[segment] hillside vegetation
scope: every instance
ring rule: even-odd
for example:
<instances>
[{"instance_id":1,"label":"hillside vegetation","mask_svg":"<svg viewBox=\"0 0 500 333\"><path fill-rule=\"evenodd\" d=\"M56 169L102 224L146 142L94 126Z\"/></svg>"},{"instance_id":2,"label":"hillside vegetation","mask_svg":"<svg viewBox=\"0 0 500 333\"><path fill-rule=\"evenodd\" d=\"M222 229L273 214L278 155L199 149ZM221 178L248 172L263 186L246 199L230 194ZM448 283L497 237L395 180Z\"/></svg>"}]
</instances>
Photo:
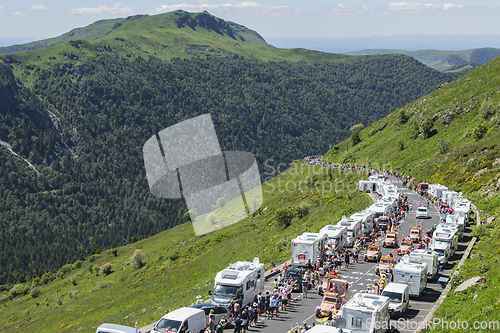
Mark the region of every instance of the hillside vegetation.
<instances>
[{"instance_id":1,"label":"hillside vegetation","mask_svg":"<svg viewBox=\"0 0 500 333\"><path fill-rule=\"evenodd\" d=\"M490 217L498 219L491 224L472 227L472 236L480 236L480 243L473 248L471 258L467 259L458 276L451 281L453 289L434 316L438 320L450 322L467 321L471 328L475 321L499 321L500 315L498 294L499 280L500 245L498 238L500 227L498 220L500 216L500 93L498 83L500 79L500 56L494 60L432 93L413 102L362 130L355 145L350 138L348 152L343 141L329 151L324 159L339 162L377 165L395 170L415 178L414 185L421 180L433 183L440 183L455 191L462 192L480 209L482 220L486 222ZM485 277L486 282L455 294L453 290L463 281L477 275ZM451 332L455 330L437 326L424 332ZM481 331L495 331L485 329Z\"/></svg>"},{"instance_id":2,"label":"hillside vegetation","mask_svg":"<svg viewBox=\"0 0 500 333\"><path fill-rule=\"evenodd\" d=\"M230 26L205 13L193 14L175 12L168 15L133 17L101 39L70 41L53 47L0 56L1 69L0 98L9 102L0 104L0 139L11 147L14 154L4 146L0 147L0 173L0 243L2 247L0 284L14 283L21 276L41 275L86 256L92 251L130 243L184 222L185 205L182 200L160 200L150 194L145 175L142 148L147 139L166 127L202 114L211 114L222 149L253 152L262 170L265 161L276 167L307 155L325 152L329 146L349 136L349 128L358 123L368 125L409 102L436 89L450 80L449 76L429 68L408 56L396 55L358 57L330 55L306 50L280 50L251 43L247 31L243 42ZM143 52L143 47L170 50L157 40L137 37L157 30L162 25L176 27L165 42L173 43L171 49L180 50L179 45L192 49L189 57L164 58ZM185 44L185 36L218 45L233 45L230 51L212 52ZM136 42L142 47L127 49L126 44ZM234 53L234 43L239 43L242 53ZM275 57L288 61L260 61ZM254 58L246 57L253 52Z\"/></svg>"},{"instance_id":3,"label":"hillside vegetation","mask_svg":"<svg viewBox=\"0 0 500 333\"><path fill-rule=\"evenodd\" d=\"M118 323L134 327L136 320L142 327L160 318L166 311L193 304L199 293L208 299L208 290L213 288L213 282L216 272L239 260L252 260L256 256L268 267L271 261L289 260L291 239L306 231L318 231L324 225L336 222L344 215L350 215L370 205L371 199L354 188L362 175L336 171L327 173L326 168L309 166L298 161L291 168L263 184L264 204L253 216L231 226L201 237L195 237L192 224L186 223L138 242L98 253L64 266L55 272L49 273L7 286L0 294L0 319L4 332L23 332L34 329L38 332L92 332L103 322Z\"/></svg>"},{"instance_id":4,"label":"hillside vegetation","mask_svg":"<svg viewBox=\"0 0 500 333\"><path fill-rule=\"evenodd\" d=\"M370 55L393 54L404 54L410 56L435 69L449 73L457 77L467 73L476 68L483 65L500 55L500 49L494 48L481 48L477 49L463 50L458 51L436 50L420 50L416 51L398 50L370 49L354 52L345 53L352 55Z\"/></svg>"}]
</instances>

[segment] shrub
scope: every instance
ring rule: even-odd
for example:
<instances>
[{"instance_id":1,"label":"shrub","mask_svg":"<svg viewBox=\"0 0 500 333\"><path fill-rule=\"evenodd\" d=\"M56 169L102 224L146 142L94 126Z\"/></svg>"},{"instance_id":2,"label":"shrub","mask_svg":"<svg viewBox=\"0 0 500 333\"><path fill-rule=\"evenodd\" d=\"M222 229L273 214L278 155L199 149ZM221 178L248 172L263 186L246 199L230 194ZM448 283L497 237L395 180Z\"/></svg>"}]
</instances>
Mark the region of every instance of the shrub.
<instances>
[{"instance_id":1,"label":"shrub","mask_svg":"<svg viewBox=\"0 0 500 333\"><path fill-rule=\"evenodd\" d=\"M53 274L48 272L48 273L43 274L43 275L41 279L41 283L45 284L44 285L53 280L54 278Z\"/></svg>"},{"instance_id":2,"label":"shrub","mask_svg":"<svg viewBox=\"0 0 500 333\"><path fill-rule=\"evenodd\" d=\"M36 277L32 280L32 285L33 287L37 287L41 285L41 280L38 276Z\"/></svg>"},{"instance_id":3,"label":"shrub","mask_svg":"<svg viewBox=\"0 0 500 333\"><path fill-rule=\"evenodd\" d=\"M398 143L398 147L400 151L403 151L405 148L404 142L403 141L399 141Z\"/></svg>"},{"instance_id":4,"label":"shrub","mask_svg":"<svg viewBox=\"0 0 500 333\"><path fill-rule=\"evenodd\" d=\"M473 136L476 141L477 141L483 138L487 131L487 128L485 124L480 124L474 129L473 134Z\"/></svg>"},{"instance_id":5,"label":"shrub","mask_svg":"<svg viewBox=\"0 0 500 333\"><path fill-rule=\"evenodd\" d=\"M83 261L80 260L76 261L73 265L73 270L75 270L81 268L81 267L83 263Z\"/></svg>"},{"instance_id":6,"label":"shrub","mask_svg":"<svg viewBox=\"0 0 500 333\"><path fill-rule=\"evenodd\" d=\"M351 136L351 140L353 145L357 145L361 140L359 133L359 131L354 132Z\"/></svg>"},{"instance_id":7,"label":"shrub","mask_svg":"<svg viewBox=\"0 0 500 333\"><path fill-rule=\"evenodd\" d=\"M473 237L477 237L481 238L482 237L486 237L490 235L490 231L488 227L483 225L475 225L477 226L472 226L471 236Z\"/></svg>"},{"instance_id":8,"label":"shrub","mask_svg":"<svg viewBox=\"0 0 500 333\"><path fill-rule=\"evenodd\" d=\"M496 113L494 108L493 106L493 102L490 100L486 101L483 101L482 106L481 104L480 112L483 119L488 119Z\"/></svg>"},{"instance_id":9,"label":"shrub","mask_svg":"<svg viewBox=\"0 0 500 333\"><path fill-rule=\"evenodd\" d=\"M89 257L89 262L93 262L101 257L101 255L99 254L94 254Z\"/></svg>"},{"instance_id":10,"label":"shrub","mask_svg":"<svg viewBox=\"0 0 500 333\"><path fill-rule=\"evenodd\" d=\"M0 304L9 300L9 296L7 295L0 295Z\"/></svg>"},{"instance_id":11,"label":"shrub","mask_svg":"<svg viewBox=\"0 0 500 333\"><path fill-rule=\"evenodd\" d=\"M295 213L292 209L288 208L277 209L275 217L278 224L284 228L286 228L291 225L291 222L295 215Z\"/></svg>"},{"instance_id":12,"label":"shrub","mask_svg":"<svg viewBox=\"0 0 500 333\"><path fill-rule=\"evenodd\" d=\"M176 251L177 252L172 252L174 253L170 254L169 258L171 261L175 261L180 257L180 253Z\"/></svg>"},{"instance_id":13,"label":"shrub","mask_svg":"<svg viewBox=\"0 0 500 333\"><path fill-rule=\"evenodd\" d=\"M112 271L112 265L109 263L105 263L107 264L102 265L100 269L100 273L103 275L109 275Z\"/></svg>"},{"instance_id":14,"label":"shrub","mask_svg":"<svg viewBox=\"0 0 500 333\"><path fill-rule=\"evenodd\" d=\"M70 281L73 285L74 286L78 285L77 284L77 280L76 277L72 277L70 280Z\"/></svg>"},{"instance_id":15,"label":"shrub","mask_svg":"<svg viewBox=\"0 0 500 333\"><path fill-rule=\"evenodd\" d=\"M310 204L308 203L301 203L297 208L297 210L296 215L300 218L302 218L309 214Z\"/></svg>"},{"instance_id":16,"label":"shrub","mask_svg":"<svg viewBox=\"0 0 500 333\"><path fill-rule=\"evenodd\" d=\"M25 295L29 293L30 289L27 285L23 284L17 284L9 291L10 295L13 299L13 297L21 296Z\"/></svg>"},{"instance_id":17,"label":"shrub","mask_svg":"<svg viewBox=\"0 0 500 333\"><path fill-rule=\"evenodd\" d=\"M141 249L136 249L130 259L130 263L132 267L140 268L141 267L144 265L144 255Z\"/></svg>"},{"instance_id":18,"label":"shrub","mask_svg":"<svg viewBox=\"0 0 500 333\"><path fill-rule=\"evenodd\" d=\"M98 291L109 287L112 286L118 282L116 281L100 281L96 287L92 289L93 292Z\"/></svg>"},{"instance_id":19,"label":"shrub","mask_svg":"<svg viewBox=\"0 0 500 333\"><path fill-rule=\"evenodd\" d=\"M452 145L452 141L450 139L442 138L438 143L438 150L440 154L444 154L448 152L450 149Z\"/></svg>"},{"instance_id":20,"label":"shrub","mask_svg":"<svg viewBox=\"0 0 500 333\"><path fill-rule=\"evenodd\" d=\"M410 117L410 115L406 113L405 109L400 109L399 113L398 114L398 121L400 125L406 124Z\"/></svg>"},{"instance_id":21,"label":"shrub","mask_svg":"<svg viewBox=\"0 0 500 333\"><path fill-rule=\"evenodd\" d=\"M40 296L41 292L41 291L39 287L34 287L32 288L31 289L30 294L32 298L36 298Z\"/></svg>"},{"instance_id":22,"label":"shrub","mask_svg":"<svg viewBox=\"0 0 500 333\"><path fill-rule=\"evenodd\" d=\"M112 248L114 249L110 249L112 250L110 251L113 256L116 257L117 257L118 251L116 248Z\"/></svg>"},{"instance_id":23,"label":"shrub","mask_svg":"<svg viewBox=\"0 0 500 333\"><path fill-rule=\"evenodd\" d=\"M433 131L433 127L434 125L430 117L427 117L425 121L422 124L422 132L425 138L428 138L432 136Z\"/></svg>"},{"instance_id":24,"label":"shrub","mask_svg":"<svg viewBox=\"0 0 500 333\"><path fill-rule=\"evenodd\" d=\"M358 124L357 124L351 127L350 129L352 133L358 132L364 129L364 125L360 123Z\"/></svg>"}]
</instances>

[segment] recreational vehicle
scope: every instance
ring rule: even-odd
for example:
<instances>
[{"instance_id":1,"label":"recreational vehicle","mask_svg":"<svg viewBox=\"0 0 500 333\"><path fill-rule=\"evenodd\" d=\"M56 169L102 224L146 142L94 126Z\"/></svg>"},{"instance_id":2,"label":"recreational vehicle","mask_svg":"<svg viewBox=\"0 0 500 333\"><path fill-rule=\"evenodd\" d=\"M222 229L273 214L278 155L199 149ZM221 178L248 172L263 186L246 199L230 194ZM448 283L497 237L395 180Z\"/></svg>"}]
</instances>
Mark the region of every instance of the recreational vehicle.
<instances>
[{"instance_id":1,"label":"recreational vehicle","mask_svg":"<svg viewBox=\"0 0 500 333\"><path fill-rule=\"evenodd\" d=\"M429 249L417 249L410 252L409 257L409 262L414 263L425 263L428 265L428 269L427 274L428 278L433 279L435 278L438 272L438 265L439 253L433 251Z\"/></svg>"},{"instance_id":2,"label":"recreational vehicle","mask_svg":"<svg viewBox=\"0 0 500 333\"><path fill-rule=\"evenodd\" d=\"M341 316L344 320L346 329L359 333L379 333L386 332L390 327L389 323L390 319L389 310L389 298L385 296L382 296L365 293L357 293L342 307Z\"/></svg>"},{"instance_id":3,"label":"recreational vehicle","mask_svg":"<svg viewBox=\"0 0 500 333\"><path fill-rule=\"evenodd\" d=\"M264 264L259 263L258 258L254 258L253 262L241 261L231 264L226 268L216 274L214 285L214 290L209 292L212 297L210 302L213 304L228 306L230 304L230 300L238 301L242 306L244 306L253 302L257 295L264 290Z\"/></svg>"},{"instance_id":4,"label":"recreational vehicle","mask_svg":"<svg viewBox=\"0 0 500 333\"><path fill-rule=\"evenodd\" d=\"M292 240L291 245L291 262L292 266L305 267L315 264L318 257L322 257L325 247L325 241L326 239L325 234L317 233L304 233Z\"/></svg>"},{"instance_id":5,"label":"recreational vehicle","mask_svg":"<svg viewBox=\"0 0 500 333\"><path fill-rule=\"evenodd\" d=\"M325 250L329 249L332 252L336 251L340 252L346 247L347 241L347 230L345 227L334 225L325 225L318 233L325 236Z\"/></svg>"},{"instance_id":6,"label":"recreational vehicle","mask_svg":"<svg viewBox=\"0 0 500 333\"><path fill-rule=\"evenodd\" d=\"M394 271L393 282L396 283L407 284L409 287L409 292L411 296L418 297L425 288L427 284L427 264L423 263L419 264L406 262L403 260L394 266Z\"/></svg>"}]
</instances>

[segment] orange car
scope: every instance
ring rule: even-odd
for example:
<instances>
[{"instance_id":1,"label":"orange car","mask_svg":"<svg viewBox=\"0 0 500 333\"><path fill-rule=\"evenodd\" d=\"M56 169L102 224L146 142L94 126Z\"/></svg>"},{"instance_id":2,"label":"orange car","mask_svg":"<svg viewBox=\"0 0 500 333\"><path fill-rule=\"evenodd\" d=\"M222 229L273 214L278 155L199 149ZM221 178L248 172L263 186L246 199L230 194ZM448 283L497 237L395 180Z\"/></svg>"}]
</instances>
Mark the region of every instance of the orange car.
<instances>
[{"instance_id":1,"label":"orange car","mask_svg":"<svg viewBox=\"0 0 500 333\"><path fill-rule=\"evenodd\" d=\"M409 254L413 249L413 243L406 239L404 240L402 240L402 241L399 248L397 250L397 254L400 255Z\"/></svg>"},{"instance_id":2,"label":"orange car","mask_svg":"<svg viewBox=\"0 0 500 333\"><path fill-rule=\"evenodd\" d=\"M388 256L382 256L380 261L378 265L375 270L375 272L377 275L381 273L379 272L384 272L386 269L394 267L395 263L395 261L394 257Z\"/></svg>"},{"instance_id":3,"label":"orange car","mask_svg":"<svg viewBox=\"0 0 500 333\"><path fill-rule=\"evenodd\" d=\"M365 255L364 256L364 261L374 261L378 262L380 259L382 255L381 254L381 250L379 245L370 244Z\"/></svg>"},{"instance_id":4,"label":"orange car","mask_svg":"<svg viewBox=\"0 0 500 333\"><path fill-rule=\"evenodd\" d=\"M391 232L387 232L383 243L383 247L388 247L397 248L398 246L398 233L394 231L389 231Z\"/></svg>"},{"instance_id":5,"label":"orange car","mask_svg":"<svg viewBox=\"0 0 500 333\"><path fill-rule=\"evenodd\" d=\"M413 225L410 229L409 238L411 242L418 243L422 240L423 234L421 227L415 226L414 228Z\"/></svg>"},{"instance_id":6,"label":"orange car","mask_svg":"<svg viewBox=\"0 0 500 333\"><path fill-rule=\"evenodd\" d=\"M322 295L326 292L330 292L333 290L335 283L340 277L340 275L338 274L326 273L323 279L323 283L319 286L318 287L318 295Z\"/></svg>"}]
</instances>

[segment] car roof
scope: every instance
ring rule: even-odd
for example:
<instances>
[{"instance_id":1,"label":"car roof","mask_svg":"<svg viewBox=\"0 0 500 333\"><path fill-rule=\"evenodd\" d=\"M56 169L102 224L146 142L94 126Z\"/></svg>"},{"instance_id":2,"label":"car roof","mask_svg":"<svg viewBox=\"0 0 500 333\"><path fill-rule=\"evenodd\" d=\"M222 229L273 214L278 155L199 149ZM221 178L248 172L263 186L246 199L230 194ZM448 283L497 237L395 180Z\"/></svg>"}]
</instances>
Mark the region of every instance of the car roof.
<instances>
[{"instance_id":1,"label":"car roof","mask_svg":"<svg viewBox=\"0 0 500 333\"><path fill-rule=\"evenodd\" d=\"M383 291L396 292L401 292L410 287L406 284L394 283L389 283L384 289Z\"/></svg>"},{"instance_id":2,"label":"car roof","mask_svg":"<svg viewBox=\"0 0 500 333\"><path fill-rule=\"evenodd\" d=\"M115 333L136 333L136 329L128 326L118 325L119 324L104 323L97 328L96 332Z\"/></svg>"}]
</instances>

